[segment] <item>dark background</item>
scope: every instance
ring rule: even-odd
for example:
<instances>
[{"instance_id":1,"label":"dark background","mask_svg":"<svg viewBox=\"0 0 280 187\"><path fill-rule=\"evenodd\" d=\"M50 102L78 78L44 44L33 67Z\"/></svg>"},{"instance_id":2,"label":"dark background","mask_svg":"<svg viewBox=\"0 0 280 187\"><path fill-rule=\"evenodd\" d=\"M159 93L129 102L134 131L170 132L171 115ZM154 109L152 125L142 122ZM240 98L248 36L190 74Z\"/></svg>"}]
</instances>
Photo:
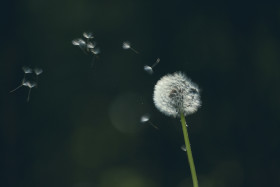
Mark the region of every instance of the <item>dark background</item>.
<instances>
[{"instance_id":1,"label":"dark background","mask_svg":"<svg viewBox=\"0 0 280 187\"><path fill-rule=\"evenodd\" d=\"M279 134L280 130L280 90L279 86L280 74L280 5L275 3L266 4L213 1L156 1L128 0L118 1L82 0L78 1L36 0L27 1L9 1L1 5L0 78L1 92L0 115L1 175L0 186L41 187L45 186L60 187L175 187L192 186L192 182L186 154L180 148L183 143L183 137L179 119L173 119L162 114L154 107L152 98L154 85L164 74L182 71L201 87L202 106L194 115L186 116L200 187L247 187L280 186ZM84 31L92 31L102 51L93 68L89 67L92 58L71 44L72 39L80 37ZM43 67L44 72L39 77L39 87L32 89L30 103L26 102L28 89L23 87L13 93L8 92L19 85L23 76L22 65ZM143 71L143 65L152 65L159 56L161 60L152 76ZM160 130L139 122L140 116L149 112L152 121ZM122 49L122 41L130 41L133 47L139 51L140 55Z\"/></svg>"}]
</instances>

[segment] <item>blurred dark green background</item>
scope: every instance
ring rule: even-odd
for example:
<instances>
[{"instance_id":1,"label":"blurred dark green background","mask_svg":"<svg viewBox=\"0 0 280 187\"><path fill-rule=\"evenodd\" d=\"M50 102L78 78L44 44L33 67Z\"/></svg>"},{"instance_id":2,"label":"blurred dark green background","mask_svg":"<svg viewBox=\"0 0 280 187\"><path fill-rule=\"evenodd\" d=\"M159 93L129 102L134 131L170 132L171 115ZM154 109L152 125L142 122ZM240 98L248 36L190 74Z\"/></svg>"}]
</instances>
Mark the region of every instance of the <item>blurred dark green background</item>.
<instances>
[{"instance_id":1,"label":"blurred dark green background","mask_svg":"<svg viewBox=\"0 0 280 187\"><path fill-rule=\"evenodd\" d=\"M1 175L0 186L45 187L178 187L192 186L191 178L186 155L180 148L184 142L179 119L168 118L155 109L152 98L154 84L165 74L177 71L185 72L202 90L202 108L196 113L187 117L191 144L199 181L201 187L247 187L280 186L280 142L279 138L280 126L280 87L280 7L279 3L264 4L215 1L156 1L126 0L120 1L82 0L78 1L29 0L25 1L7 1L1 5L1 42L0 70L1 96L0 115ZM91 58L71 44L72 39L80 37L84 31L92 31L102 51L93 68L90 67ZM19 85L23 76L22 65L43 67L44 72L39 78L39 88L32 89L30 103L26 102L28 88L22 88L11 94L8 92ZM162 62L155 68L155 74L151 76L143 72L143 65L152 65L159 56ZM158 131L150 126L139 122L140 116L145 113L151 114L151 121L159 127ZM127 39L136 50L141 51L139 55L122 49L122 43Z\"/></svg>"}]
</instances>

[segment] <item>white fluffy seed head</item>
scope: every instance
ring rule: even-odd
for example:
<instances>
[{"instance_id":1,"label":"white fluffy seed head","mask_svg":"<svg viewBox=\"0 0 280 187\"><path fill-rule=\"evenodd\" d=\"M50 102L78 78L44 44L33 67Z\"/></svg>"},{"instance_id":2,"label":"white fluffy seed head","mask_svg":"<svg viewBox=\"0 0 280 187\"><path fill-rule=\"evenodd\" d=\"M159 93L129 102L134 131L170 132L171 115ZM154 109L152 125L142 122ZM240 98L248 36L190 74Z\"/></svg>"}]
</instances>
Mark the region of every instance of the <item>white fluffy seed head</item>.
<instances>
[{"instance_id":1,"label":"white fluffy seed head","mask_svg":"<svg viewBox=\"0 0 280 187\"><path fill-rule=\"evenodd\" d=\"M201 105L199 90L196 84L195 84L182 73L180 72L176 72L173 74L169 74L161 78L157 83L154 88L154 94L153 98L156 108L168 116L176 117L180 117L181 111L185 115L191 114L197 111L197 110Z\"/></svg>"}]
</instances>

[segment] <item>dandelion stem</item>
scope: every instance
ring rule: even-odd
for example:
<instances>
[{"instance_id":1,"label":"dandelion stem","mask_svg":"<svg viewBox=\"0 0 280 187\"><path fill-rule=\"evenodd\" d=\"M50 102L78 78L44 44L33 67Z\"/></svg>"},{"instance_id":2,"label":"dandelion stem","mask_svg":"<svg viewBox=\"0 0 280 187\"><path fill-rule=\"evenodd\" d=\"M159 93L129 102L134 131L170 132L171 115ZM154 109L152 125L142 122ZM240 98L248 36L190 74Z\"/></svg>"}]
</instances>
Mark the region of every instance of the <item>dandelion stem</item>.
<instances>
[{"instance_id":1,"label":"dandelion stem","mask_svg":"<svg viewBox=\"0 0 280 187\"><path fill-rule=\"evenodd\" d=\"M198 183L195 167L193 159L192 154L189 138L187 130L187 126L184 114L181 111L181 121L184 137L186 148L187 155L190 167L193 183L193 185L194 187L198 187Z\"/></svg>"}]
</instances>

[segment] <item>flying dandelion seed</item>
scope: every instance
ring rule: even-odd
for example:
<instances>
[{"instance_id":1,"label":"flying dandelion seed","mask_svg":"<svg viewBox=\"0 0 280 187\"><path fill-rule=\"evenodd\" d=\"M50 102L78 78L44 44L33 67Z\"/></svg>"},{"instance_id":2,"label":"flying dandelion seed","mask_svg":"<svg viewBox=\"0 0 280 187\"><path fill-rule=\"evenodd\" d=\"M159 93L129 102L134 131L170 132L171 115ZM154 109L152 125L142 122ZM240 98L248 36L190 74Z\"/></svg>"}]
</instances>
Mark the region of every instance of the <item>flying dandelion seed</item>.
<instances>
[{"instance_id":1,"label":"flying dandelion seed","mask_svg":"<svg viewBox=\"0 0 280 187\"><path fill-rule=\"evenodd\" d=\"M20 85L14 89L9 92L11 93L15 91L23 86L26 86L23 84L26 84L26 79L25 81L26 74L31 74L33 72L31 68L26 66L23 66L22 69L24 73L24 76L22 80Z\"/></svg>"},{"instance_id":2,"label":"flying dandelion seed","mask_svg":"<svg viewBox=\"0 0 280 187\"><path fill-rule=\"evenodd\" d=\"M72 40L72 44L75 46L78 46L86 55L87 53L86 52L87 48L87 44L83 39L79 38L77 39Z\"/></svg>"},{"instance_id":3,"label":"flying dandelion seed","mask_svg":"<svg viewBox=\"0 0 280 187\"><path fill-rule=\"evenodd\" d=\"M123 42L123 46L122 44L123 49L130 49L130 42Z\"/></svg>"},{"instance_id":4,"label":"flying dandelion seed","mask_svg":"<svg viewBox=\"0 0 280 187\"><path fill-rule=\"evenodd\" d=\"M22 69L24 73L24 78L23 76L22 83L25 78L27 73L28 74L31 74L33 72L31 68L26 66L23 66Z\"/></svg>"},{"instance_id":5,"label":"flying dandelion seed","mask_svg":"<svg viewBox=\"0 0 280 187\"><path fill-rule=\"evenodd\" d=\"M130 49L136 53L137 54L138 54L140 53L133 48L131 46L129 41L124 41L126 42L123 42L122 48L126 50L129 49Z\"/></svg>"},{"instance_id":6,"label":"flying dandelion seed","mask_svg":"<svg viewBox=\"0 0 280 187\"><path fill-rule=\"evenodd\" d=\"M43 70L40 68L36 68L35 67L34 72L36 75L36 84L37 82L36 87L38 87L38 76L43 73Z\"/></svg>"},{"instance_id":7,"label":"flying dandelion seed","mask_svg":"<svg viewBox=\"0 0 280 187\"><path fill-rule=\"evenodd\" d=\"M97 43L94 41L93 40L94 37L92 33L90 32L84 32L83 35L84 38L86 38L86 41L80 38L72 40L72 44L75 46L77 46L87 55L92 55L91 65L91 69L92 68L95 62L98 57L98 54L101 52L99 47L97 47Z\"/></svg>"},{"instance_id":8,"label":"flying dandelion seed","mask_svg":"<svg viewBox=\"0 0 280 187\"><path fill-rule=\"evenodd\" d=\"M183 145L180 147L182 151L186 152L186 147L187 146Z\"/></svg>"},{"instance_id":9,"label":"flying dandelion seed","mask_svg":"<svg viewBox=\"0 0 280 187\"><path fill-rule=\"evenodd\" d=\"M29 74L33 72L31 68L26 66L23 66L22 69L25 74Z\"/></svg>"},{"instance_id":10,"label":"flying dandelion seed","mask_svg":"<svg viewBox=\"0 0 280 187\"><path fill-rule=\"evenodd\" d=\"M26 84L23 85L26 86L30 89L29 90L27 100L27 102L29 102L31 91L31 89L37 85L37 83L32 81L33 82L29 81L26 81Z\"/></svg>"},{"instance_id":11,"label":"flying dandelion seed","mask_svg":"<svg viewBox=\"0 0 280 187\"><path fill-rule=\"evenodd\" d=\"M41 74L42 74L43 70L40 68L36 68L35 67L34 72L36 75L37 76Z\"/></svg>"},{"instance_id":12,"label":"flying dandelion seed","mask_svg":"<svg viewBox=\"0 0 280 187\"><path fill-rule=\"evenodd\" d=\"M72 44L75 46L79 46L80 45L79 40L80 39L74 39L73 41L72 39Z\"/></svg>"},{"instance_id":13,"label":"flying dandelion seed","mask_svg":"<svg viewBox=\"0 0 280 187\"><path fill-rule=\"evenodd\" d=\"M86 39L93 39L94 38L93 33L89 32L84 32L83 35Z\"/></svg>"},{"instance_id":14,"label":"flying dandelion seed","mask_svg":"<svg viewBox=\"0 0 280 187\"><path fill-rule=\"evenodd\" d=\"M157 58L156 62L152 65L152 69L153 68L160 62L160 58Z\"/></svg>"},{"instance_id":15,"label":"flying dandelion seed","mask_svg":"<svg viewBox=\"0 0 280 187\"><path fill-rule=\"evenodd\" d=\"M149 74L153 74L153 69L149 66L145 65L144 68L145 71Z\"/></svg>"},{"instance_id":16,"label":"flying dandelion seed","mask_svg":"<svg viewBox=\"0 0 280 187\"><path fill-rule=\"evenodd\" d=\"M94 37L95 38L91 32L83 32L82 36L86 39L84 40L80 38L72 40L72 44L75 46L77 46L87 55L93 56L90 64L90 68L93 68L95 62L97 58L98 60L98 56L101 52L100 48L97 46L97 42L93 41Z\"/></svg>"},{"instance_id":17,"label":"flying dandelion seed","mask_svg":"<svg viewBox=\"0 0 280 187\"><path fill-rule=\"evenodd\" d=\"M25 81L21 84L24 86L28 86L28 81L24 80Z\"/></svg>"},{"instance_id":18,"label":"flying dandelion seed","mask_svg":"<svg viewBox=\"0 0 280 187\"><path fill-rule=\"evenodd\" d=\"M160 60L158 57L156 61L152 66L145 65L144 67L144 71L145 71L149 74L153 74L153 69L160 61Z\"/></svg>"},{"instance_id":19,"label":"flying dandelion seed","mask_svg":"<svg viewBox=\"0 0 280 187\"><path fill-rule=\"evenodd\" d=\"M23 84L30 88L32 88L36 86L36 82L32 81L26 81L26 84Z\"/></svg>"},{"instance_id":20,"label":"flying dandelion seed","mask_svg":"<svg viewBox=\"0 0 280 187\"><path fill-rule=\"evenodd\" d=\"M95 42L88 42L87 44L87 48L90 49L91 49L95 48L96 44Z\"/></svg>"},{"instance_id":21,"label":"flying dandelion seed","mask_svg":"<svg viewBox=\"0 0 280 187\"><path fill-rule=\"evenodd\" d=\"M100 48L96 48L98 47L94 48L90 50L92 53L92 54L96 55L100 54L101 50L100 52Z\"/></svg>"},{"instance_id":22,"label":"flying dandelion seed","mask_svg":"<svg viewBox=\"0 0 280 187\"><path fill-rule=\"evenodd\" d=\"M98 58L98 54L100 54L101 50L100 52L100 48L96 47L92 49L90 49L91 54L92 52L93 57L92 58L90 67L93 68L94 66L94 64L97 58Z\"/></svg>"},{"instance_id":23,"label":"flying dandelion seed","mask_svg":"<svg viewBox=\"0 0 280 187\"><path fill-rule=\"evenodd\" d=\"M149 121L150 117L148 115L145 115L141 116L141 120L140 118L141 123L144 123Z\"/></svg>"},{"instance_id":24,"label":"flying dandelion seed","mask_svg":"<svg viewBox=\"0 0 280 187\"><path fill-rule=\"evenodd\" d=\"M79 38L77 39L72 40L72 44L75 46L86 45L86 43L83 39Z\"/></svg>"},{"instance_id":25,"label":"flying dandelion seed","mask_svg":"<svg viewBox=\"0 0 280 187\"><path fill-rule=\"evenodd\" d=\"M159 128L153 124L150 120L150 118L148 114L144 114L146 115L141 116L140 121L142 123L147 123L153 127L158 130Z\"/></svg>"},{"instance_id":26,"label":"flying dandelion seed","mask_svg":"<svg viewBox=\"0 0 280 187\"><path fill-rule=\"evenodd\" d=\"M22 68L24 72L24 76L22 80L20 85L16 88L15 89L10 91L10 93L14 92L15 91L23 86L28 87L29 89L28 93L27 102L29 102L31 91L31 90L33 87L37 87L38 85L38 76L43 73L43 70L40 68L34 68L33 71L30 67L24 66ZM27 80L25 77L26 74L31 74L29 73L34 73L36 76L37 81L36 82L34 81ZM28 78L34 79L35 78L31 76L31 77Z\"/></svg>"}]
</instances>

